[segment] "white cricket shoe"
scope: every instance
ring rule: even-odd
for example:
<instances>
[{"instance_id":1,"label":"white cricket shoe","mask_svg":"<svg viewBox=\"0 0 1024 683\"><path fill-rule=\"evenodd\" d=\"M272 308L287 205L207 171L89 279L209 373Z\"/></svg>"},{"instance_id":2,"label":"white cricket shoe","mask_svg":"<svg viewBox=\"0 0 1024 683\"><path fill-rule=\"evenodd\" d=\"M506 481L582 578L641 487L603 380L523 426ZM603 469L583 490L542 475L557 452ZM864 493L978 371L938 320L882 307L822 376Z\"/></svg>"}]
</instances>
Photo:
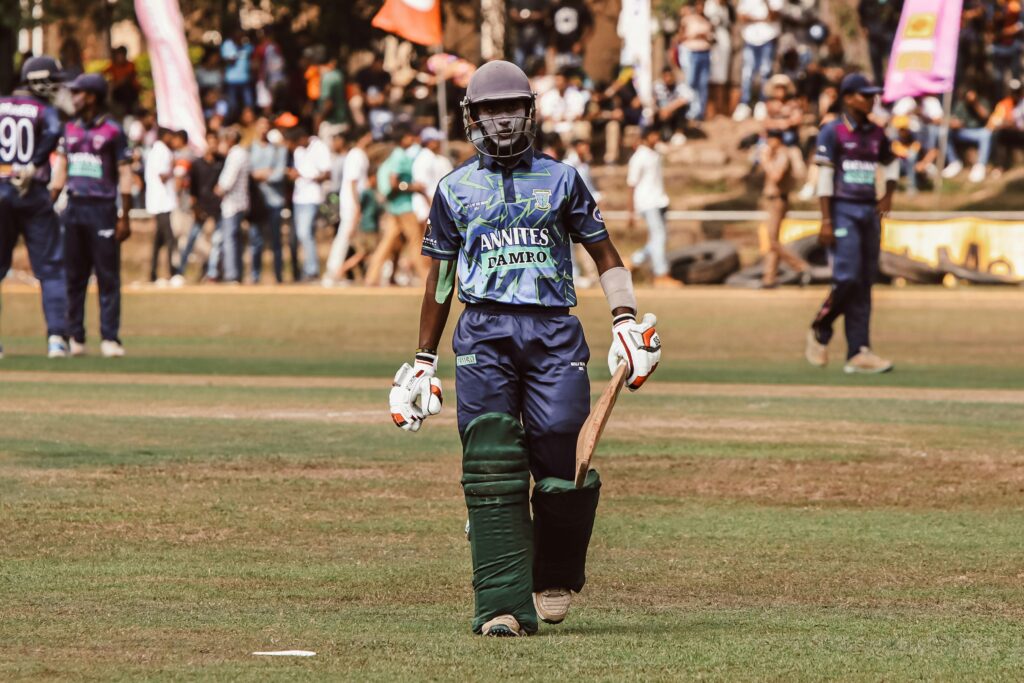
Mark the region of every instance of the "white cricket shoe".
<instances>
[{"instance_id":1,"label":"white cricket shoe","mask_svg":"<svg viewBox=\"0 0 1024 683\"><path fill-rule=\"evenodd\" d=\"M512 637L527 636L526 632L522 629L517 619L511 615L501 615L490 620L483 625L481 633L485 636L496 637Z\"/></svg>"},{"instance_id":2,"label":"white cricket shoe","mask_svg":"<svg viewBox=\"0 0 1024 683\"><path fill-rule=\"evenodd\" d=\"M67 344L63 338L57 335L52 335L48 337L48 350L47 354L49 359L62 358L67 358L69 355L69 349Z\"/></svg>"},{"instance_id":3,"label":"white cricket shoe","mask_svg":"<svg viewBox=\"0 0 1024 683\"><path fill-rule=\"evenodd\" d=\"M87 355L87 348L85 343L81 343L72 338L69 342L70 354L73 357L79 357Z\"/></svg>"},{"instance_id":4,"label":"white cricket shoe","mask_svg":"<svg viewBox=\"0 0 1024 683\"><path fill-rule=\"evenodd\" d=\"M888 372L892 370L894 366L892 362L876 355L867 347L861 347L858 354L850 358L844 367L844 372L848 374L879 374Z\"/></svg>"},{"instance_id":5,"label":"white cricket shoe","mask_svg":"<svg viewBox=\"0 0 1024 683\"><path fill-rule=\"evenodd\" d=\"M973 165L968 178L969 182L976 184L984 181L987 170L985 164L977 163Z\"/></svg>"},{"instance_id":6,"label":"white cricket shoe","mask_svg":"<svg viewBox=\"0 0 1024 683\"><path fill-rule=\"evenodd\" d=\"M947 165L943 170L941 174L943 178L948 179L954 178L962 172L963 168L962 162L958 160Z\"/></svg>"},{"instance_id":7,"label":"white cricket shoe","mask_svg":"<svg viewBox=\"0 0 1024 683\"><path fill-rule=\"evenodd\" d=\"M546 623L553 624L561 623L567 615L571 602L571 590L562 588L551 588L533 593L533 601L538 617Z\"/></svg>"},{"instance_id":8,"label":"white cricket shoe","mask_svg":"<svg viewBox=\"0 0 1024 683\"><path fill-rule=\"evenodd\" d=\"M101 355L105 358L117 358L124 357L126 353L122 344L115 340L103 340L100 347Z\"/></svg>"},{"instance_id":9,"label":"white cricket shoe","mask_svg":"<svg viewBox=\"0 0 1024 683\"><path fill-rule=\"evenodd\" d=\"M735 122L742 122L750 118L751 114L751 110L750 106L744 103L740 103L735 109L732 117Z\"/></svg>"},{"instance_id":10,"label":"white cricket shoe","mask_svg":"<svg viewBox=\"0 0 1024 683\"><path fill-rule=\"evenodd\" d=\"M181 274L176 274L170 278L169 282L169 286L173 288L180 288L186 285L186 281L185 277Z\"/></svg>"},{"instance_id":11,"label":"white cricket shoe","mask_svg":"<svg viewBox=\"0 0 1024 683\"><path fill-rule=\"evenodd\" d=\"M805 357L808 363L815 367L825 367L828 362L828 356L827 345L822 344L818 341L813 328L807 331L805 347Z\"/></svg>"}]
</instances>

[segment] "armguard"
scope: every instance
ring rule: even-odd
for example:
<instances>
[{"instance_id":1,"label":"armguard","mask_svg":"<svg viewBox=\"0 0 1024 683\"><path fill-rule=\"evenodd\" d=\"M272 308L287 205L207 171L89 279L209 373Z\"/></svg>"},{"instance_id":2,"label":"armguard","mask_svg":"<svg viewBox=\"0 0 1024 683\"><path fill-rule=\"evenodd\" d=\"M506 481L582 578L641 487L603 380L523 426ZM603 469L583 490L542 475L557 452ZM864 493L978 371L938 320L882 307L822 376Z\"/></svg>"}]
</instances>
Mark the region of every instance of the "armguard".
<instances>
[{"instance_id":1,"label":"armguard","mask_svg":"<svg viewBox=\"0 0 1024 683\"><path fill-rule=\"evenodd\" d=\"M895 159L884 167L883 177L886 182L899 182L900 174L900 165L898 159Z\"/></svg>"},{"instance_id":2,"label":"armguard","mask_svg":"<svg viewBox=\"0 0 1024 683\"><path fill-rule=\"evenodd\" d=\"M637 306L631 275L626 268L622 266L608 269L600 277L601 285L607 299L611 311L624 306L636 312Z\"/></svg>"},{"instance_id":3,"label":"armguard","mask_svg":"<svg viewBox=\"0 0 1024 683\"><path fill-rule=\"evenodd\" d=\"M818 177L816 191L817 197L830 197L834 195L834 168L830 166L819 166L818 171Z\"/></svg>"}]
</instances>

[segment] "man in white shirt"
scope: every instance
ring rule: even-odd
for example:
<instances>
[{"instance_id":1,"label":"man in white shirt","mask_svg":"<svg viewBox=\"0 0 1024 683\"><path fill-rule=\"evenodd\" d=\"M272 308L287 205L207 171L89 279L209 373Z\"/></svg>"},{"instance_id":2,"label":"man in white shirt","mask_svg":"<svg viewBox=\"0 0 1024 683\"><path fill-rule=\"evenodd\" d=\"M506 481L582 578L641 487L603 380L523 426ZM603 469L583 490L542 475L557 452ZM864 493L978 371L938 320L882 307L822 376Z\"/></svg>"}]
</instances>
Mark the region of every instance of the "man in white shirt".
<instances>
[{"instance_id":1,"label":"man in white shirt","mask_svg":"<svg viewBox=\"0 0 1024 683\"><path fill-rule=\"evenodd\" d=\"M741 98L733 117L737 122L750 118L754 77L758 78L762 91L760 99L764 99L764 87L772 73L778 39L781 33L779 13L783 8L783 0L739 0L737 11L744 45L742 59L741 82Z\"/></svg>"},{"instance_id":2,"label":"man in white shirt","mask_svg":"<svg viewBox=\"0 0 1024 683\"><path fill-rule=\"evenodd\" d=\"M299 242L302 247L303 255L302 276L304 281L317 279L319 274L319 263L315 238L315 225L316 217L323 199L323 183L329 179L331 167L331 154L326 144L317 137L311 136L300 125L289 130L287 136L288 145L293 154L293 167L289 169L288 176L294 183L293 197L292 238L293 254Z\"/></svg>"},{"instance_id":3,"label":"man in white shirt","mask_svg":"<svg viewBox=\"0 0 1024 683\"><path fill-rule=\"evenodd\" d=\"M224 281L237 283L241 281L242 262L239 237L242 220L249 208L249 150L240 144L241 138L239 130L233 127L226 130L223 135L224 141L229 150L225 159L224 166L213 192L221 198L221 215L217 228L221 235ZM217 260L211 252L208 268L208 275L212 279L216 276Z\"/></svg>"},{"instance_id":4,"label":"man in white shirt","mask_svg":"<svg viewBox=\"0 0 1024 683\"><path fill-rule=\"evenodd\" d=\"M177 190L174 172L174 151L181 148L180 137L171 129L159 128L158 138L146 156L144 174L145 186L145 204L147 212L154 216L156 224L151 264L150 281L157 281L159 255L162 248L167 248L168 278L174 277L178 272L174 264L176 248L176 243L171 222L171 212L177 208Z\"/></svg>"},{"instance_id":5,"label":"man in white shirt","mask_svg":"<svg viewBox=\"0 0 1024 683\"><path fill-rule=\"evenodd\" d=\"M369 161L366 149L372 141L372 132L363 126L350 131L347 137L349 145L342 170L339 192L340 223L327 260L323 282L323 286L332 286L341 280L342 268L348 253L351 240L357 228L360 218L360 196L368 183Z\"/></svg>"},{"instance_id":6,"label":"man in white shirt","mask_svg":"<svg viewBox=\"0 0 1024 683\"><path fill-rule=\"evenodd\" d=\"M648 227L648 239L646 245L632 256L634 267L649 262L654 276L654 286L660 288L673 288L681 286L680 282L670 277L666 253L666 235L665 214L669 204L669 198L665 190L663 178L663 154L657 149L660 144L660 130L652 126L645 129L628 164L627 183L633 190L629 197L629 230L633 229L637 212L642 215Z\"/></svg>"},{"instance_id":7,"label":"man in white shirt","mask_svg":"<svg viewBox=\"0 0 1024 683\"><path fill-rule=\"evenodd\" d=\"M435 191L441 179L453 170L453 165L447 157L440 154L441 144L444 136L437 128L427 127L420 132L421 149L413 161L412 174L413 182L422 185L424 189L422 193L418 193L413 196L413 209L417 219L422 224L426 224Z\"/></svg>"},{"instance_id":8,"label":"man in white shirt","mask_svg":"<svg viewBox=\"0 0 1024 683\"><path fill-rule=\"evenodd\" d=\"M555 75L555 87L538 97L537 108L544 132L556 132L562 139L564 144L568 145L573 137L590 138L590 127L588 122L582 120L584 116L589 95L569 83L569 72L564 70Z\"/></svg>"}]
</instances>

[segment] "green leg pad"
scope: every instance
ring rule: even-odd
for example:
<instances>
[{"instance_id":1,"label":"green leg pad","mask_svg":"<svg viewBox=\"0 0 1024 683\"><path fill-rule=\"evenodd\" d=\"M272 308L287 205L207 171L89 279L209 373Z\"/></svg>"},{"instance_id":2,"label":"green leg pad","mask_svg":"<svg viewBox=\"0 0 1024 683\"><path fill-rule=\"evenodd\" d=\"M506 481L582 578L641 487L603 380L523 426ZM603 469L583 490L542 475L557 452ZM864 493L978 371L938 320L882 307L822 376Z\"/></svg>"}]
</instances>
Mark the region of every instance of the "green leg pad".
<instances>
[{"instance_id":1,"label":"green leg pad","mask_svg":"<svg viewBox=\"0 0 1024 683\"><path fill-rule=\"evenodd\" d=\"M582 488L576 490L574 482L551 477L543 479L535 484L532 501L534 517L534 552L533 581L534 591L540 591L549 588L566 588L576 592L581 591L586 581L585 570L587 551L593 529L601 484L597 471L591 469Z\"/></svg>"},{"instance_id":2,"label":"green leg pad","mask_svg":"<svg viewBox=\"0 0 1024 683\"><path fill-rule=\"evenodd\" d=\"M463 487L469 515L475 603L474 632L480 633L484 623L499 615L512 614L527 633L535 633L539 625L532 601L532 527L529 509L529 493L530 475L525 435L522 425L512 416L501 413L488 413L473 420L465 431L463 441Z\"/></svg>"}]
</instances>

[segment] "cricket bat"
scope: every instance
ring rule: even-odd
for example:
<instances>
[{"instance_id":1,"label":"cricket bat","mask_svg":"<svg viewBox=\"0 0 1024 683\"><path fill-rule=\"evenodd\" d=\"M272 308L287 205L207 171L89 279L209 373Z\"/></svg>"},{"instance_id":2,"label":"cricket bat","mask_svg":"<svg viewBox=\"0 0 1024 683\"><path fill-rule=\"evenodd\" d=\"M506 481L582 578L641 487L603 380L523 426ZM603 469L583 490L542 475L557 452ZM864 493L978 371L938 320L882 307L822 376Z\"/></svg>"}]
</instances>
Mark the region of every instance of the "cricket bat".
<instances>
[{"instance_id":1,"label":"cricket bat","mask_svg":"<svg viewBox=\"0 0 1024 683\"><path fill-rule=\"evenodd\" d=\"M582 488L590 468L590 463L605 426L609 419L617 398L625 383L628 371L626 363L621 363L617 368L610 381L605 388L581 429L578 437L576 451L576 465L575 488Z\"/></svg>"}]
</instances>

